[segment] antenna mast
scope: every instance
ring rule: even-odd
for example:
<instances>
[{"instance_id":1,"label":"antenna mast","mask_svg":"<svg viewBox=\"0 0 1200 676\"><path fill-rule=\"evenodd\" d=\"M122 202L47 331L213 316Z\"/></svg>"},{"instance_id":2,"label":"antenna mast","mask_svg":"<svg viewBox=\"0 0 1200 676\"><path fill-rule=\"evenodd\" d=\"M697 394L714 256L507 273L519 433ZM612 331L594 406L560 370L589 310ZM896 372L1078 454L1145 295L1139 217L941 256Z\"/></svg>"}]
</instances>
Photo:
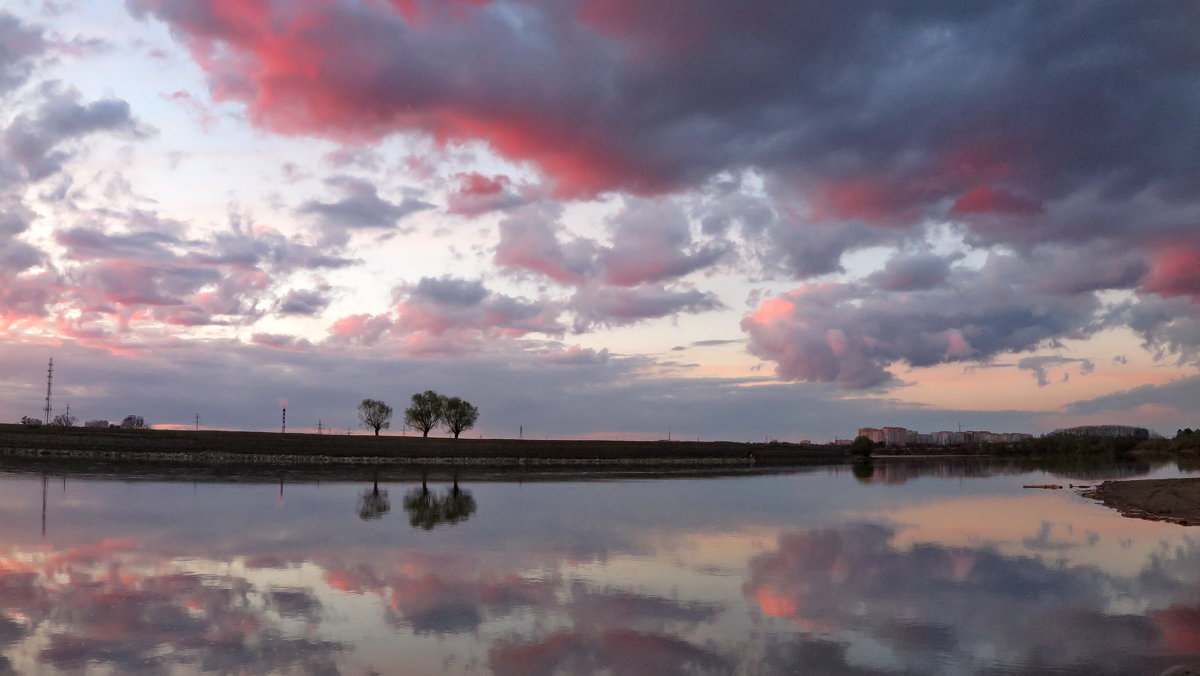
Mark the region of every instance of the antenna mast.
<instances>
[{"instance_id":1,"label":"antenna mast","mask_svg":"<svg viewBox=\"0 0 1200 676\"><path fill-rule=\"evenodd\" d=\"M48 366L47 377L47 389L45 407L45 424L51 424L51 390L53 370L53 358L50 358Z\"/></svg>"}]
</instances>

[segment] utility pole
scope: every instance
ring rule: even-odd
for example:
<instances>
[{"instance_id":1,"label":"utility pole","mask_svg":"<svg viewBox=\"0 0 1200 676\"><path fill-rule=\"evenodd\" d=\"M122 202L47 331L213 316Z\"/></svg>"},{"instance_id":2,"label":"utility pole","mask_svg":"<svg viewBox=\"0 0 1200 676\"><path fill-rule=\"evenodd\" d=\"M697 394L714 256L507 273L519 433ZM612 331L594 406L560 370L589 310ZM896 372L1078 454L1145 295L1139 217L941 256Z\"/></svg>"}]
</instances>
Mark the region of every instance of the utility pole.
<instances>
[{"instance_id":1,"label":"utility pole","mask_svg":"<svg viewBox=\"0 0 1200 676\"><path fill-rule=\"evenodd\" d=\"M198 431L198 429L200 418L198 413L196 413L195 416L195 430Z\"/></svg>"},{"instance_id":2,"label":"utility pole","mask_svg":"<svg viewBox=\"0 0 1200 676\"><path fill-rule=\"evenodd\" d=\"M318 435L322 435L323 428L322 426L322 422L319 418L318 425Z\"/></svg>"},{"instance_id":3,"label":"utility pole","mask_svg":"<svg viewBox=\"0 0 1200 676\"><path fill-rule=\"evenodd\" d=\"M286 433L286 407L282 407L281 426L281 433Z\"/></svg>"},{"instance_id":4,"label":"utility pole","mask_svg":"<svg viewBox=\"0 0 1200 676\"><path fill-rule=\"evenodd\" d=\"M53 358L51 357L49 361L47 375L47 390L45 404L45 414L44 423L48 425L51 423L51 390L53 370Z\"/></svg>"}]
</instances>

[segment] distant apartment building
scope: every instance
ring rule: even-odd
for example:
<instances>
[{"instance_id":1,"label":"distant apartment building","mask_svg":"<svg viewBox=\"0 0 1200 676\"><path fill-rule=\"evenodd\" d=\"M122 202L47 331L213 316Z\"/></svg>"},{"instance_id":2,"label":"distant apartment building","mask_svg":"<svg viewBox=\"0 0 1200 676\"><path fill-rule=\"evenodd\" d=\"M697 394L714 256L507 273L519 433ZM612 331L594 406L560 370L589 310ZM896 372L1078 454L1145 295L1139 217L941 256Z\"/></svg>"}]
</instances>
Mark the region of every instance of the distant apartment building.
<instances>
[{"instance_id":1,"label":"distant apartment building","mask_svg":"<svg viewBox=\"0 0 1200 676\"><path fill-rule=\"evenodd\" d=\"M908 438L907 429L902 427L884 427L880 429L883 434L883 442L886 446L895 447L903 447L908 445Z\"/></svg>"},{"instance_id":2,"label":"distant apartment building","mask_svg":"<svg viewBox=\"0 0 1200 676\"><path fill-rule=\"evenodd\" d=\"M884 443L884 437L882 429L872 428L860 428L858 431L858 436L864 436L876 443Z\"/></svg>"},{"instance_id":3,"label":"distant apartment building","mask_svg":"<svg viewBox=\"0 0 1200 676\"><path fill-rule=\"evenodd\" d=\"M876 443L880 443L887 446L900 447L908 445L908 429L901 427L885 427L881 428L860 428L858 431L858 436L864 436Z\"/></svg>"},{"instance_id":4,"label":"distant apartment building","mask_svg":"<svg viewBox=\"0 0 1200 676\"><path fill-rule=\"evenodd\" d=\"M960 445L966 443L966 435L960 431L939 431L932 435L934 444L940 446L945 446Z\"/></svg>"},{"instance_id":5,"label":"distant apartment building","mask_svg":"<svg viewBox=\"0 0 1200 676\"><path fill-rule=\"evenodd\" d=\"M922 433L901 427L885 427L881 428L859 428L858 436L865 436L875 442L891 447L922 446L953 446L974 443L1014 443L1031 439L1034 435L1023 433L996 433L984 430L966 431L941 431L930 434Z\"/></svg>"}]
</instances>

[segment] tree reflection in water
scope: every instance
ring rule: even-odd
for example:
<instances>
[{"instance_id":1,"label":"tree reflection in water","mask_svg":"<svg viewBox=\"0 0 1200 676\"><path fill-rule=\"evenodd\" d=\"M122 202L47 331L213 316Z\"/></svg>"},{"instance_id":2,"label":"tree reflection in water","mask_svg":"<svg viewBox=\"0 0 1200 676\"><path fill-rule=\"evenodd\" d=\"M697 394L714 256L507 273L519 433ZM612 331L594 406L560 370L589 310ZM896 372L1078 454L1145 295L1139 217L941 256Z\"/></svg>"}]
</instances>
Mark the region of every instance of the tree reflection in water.
<instances>
[{"instance_id":1,"label":"tree reflection in water","mask_svg":"<svg viewBox=\"0 0 1200 676\"><path fill-rule=\"evenodd\" d=\"M366 491L360 496L358 506L358 515L360 519L367 520L378 519L390 511L391 504L386 490L381 490L376 479L371 490Z\"/></svg>"},{"instance_id":2,"label":"tree reflection in water","mask_svg":"<svg viewBox=\"0 0 1200 676\"><path fill-rule=\"evenodd\" d=\"M471 492L460 488L455 477L452 489L440 495L429 490L425 479L423 478L421 487L407 493L404 500L404 508L410 518L410 525L425 530L431 530L441 524L455 524L468 519L476 510L477 506Z\"/></svg>"}]
</instances>

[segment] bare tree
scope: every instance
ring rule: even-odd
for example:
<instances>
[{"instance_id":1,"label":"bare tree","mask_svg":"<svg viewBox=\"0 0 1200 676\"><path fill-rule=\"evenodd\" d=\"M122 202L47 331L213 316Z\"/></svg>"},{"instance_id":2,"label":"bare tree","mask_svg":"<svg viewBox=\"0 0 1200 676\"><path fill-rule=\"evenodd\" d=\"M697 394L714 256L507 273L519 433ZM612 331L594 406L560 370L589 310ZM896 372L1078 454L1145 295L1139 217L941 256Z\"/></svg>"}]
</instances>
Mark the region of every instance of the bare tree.
<instances>
[{"instance_id":1,"label":"bare tree","mask_svg":"<svg viewBox=\"0 0 1200 676\"><path fill-rule=\"evenodd\" d=\"M452 433L457 440L462 432L473 427L479 416L479 411L477 407L458 397L443 397L442 402L442 420L448 431Z\"/></svg>"},{"instance_id":2,"label":"bare tree","mask_svg":"<svg viewBox=\"0 0 1200 676\"><path fill-rule=\"evenodd\" d=\"M375 435L379 435L380 429L390 428L390 423L393 413L393 409L381 400L365 399L358 405L358 413L361 424L365 427L373 428Z\"/></svg>"},{"instance_id":3,"label":"bare tree","mask_svg":"<svg viewBox=\"0 0 1200 676\"><path fill-rule=\"evenodd\" d=\"M423 432L423 437L427 437L429 432L441 422L443 417L443 398L431 389L424 392L412 395L411 405L405 412L405 422L410 426Z\"/></svg>"},{"instance_id":4,"label":"bare tree","mask_svg":"<svg viewBox=\"0 0 1200 676\"><path fill-rule=\"evenodd\" d=\"M77 419L76 417L71 415L68 412L55 416L51 424L55 426L71 427L76 423Z\"/></svg>"},{"instance_id":5,"label":"bare tree","mask_svg":"<svg viewBox=\"0 0 1200 676\"><path fill-rule=\"evenodd\" d=\"M123 419L120 427L126 429L146 429L147 425L142 416L130 414Z\"/></svg>"}]
</instances>

